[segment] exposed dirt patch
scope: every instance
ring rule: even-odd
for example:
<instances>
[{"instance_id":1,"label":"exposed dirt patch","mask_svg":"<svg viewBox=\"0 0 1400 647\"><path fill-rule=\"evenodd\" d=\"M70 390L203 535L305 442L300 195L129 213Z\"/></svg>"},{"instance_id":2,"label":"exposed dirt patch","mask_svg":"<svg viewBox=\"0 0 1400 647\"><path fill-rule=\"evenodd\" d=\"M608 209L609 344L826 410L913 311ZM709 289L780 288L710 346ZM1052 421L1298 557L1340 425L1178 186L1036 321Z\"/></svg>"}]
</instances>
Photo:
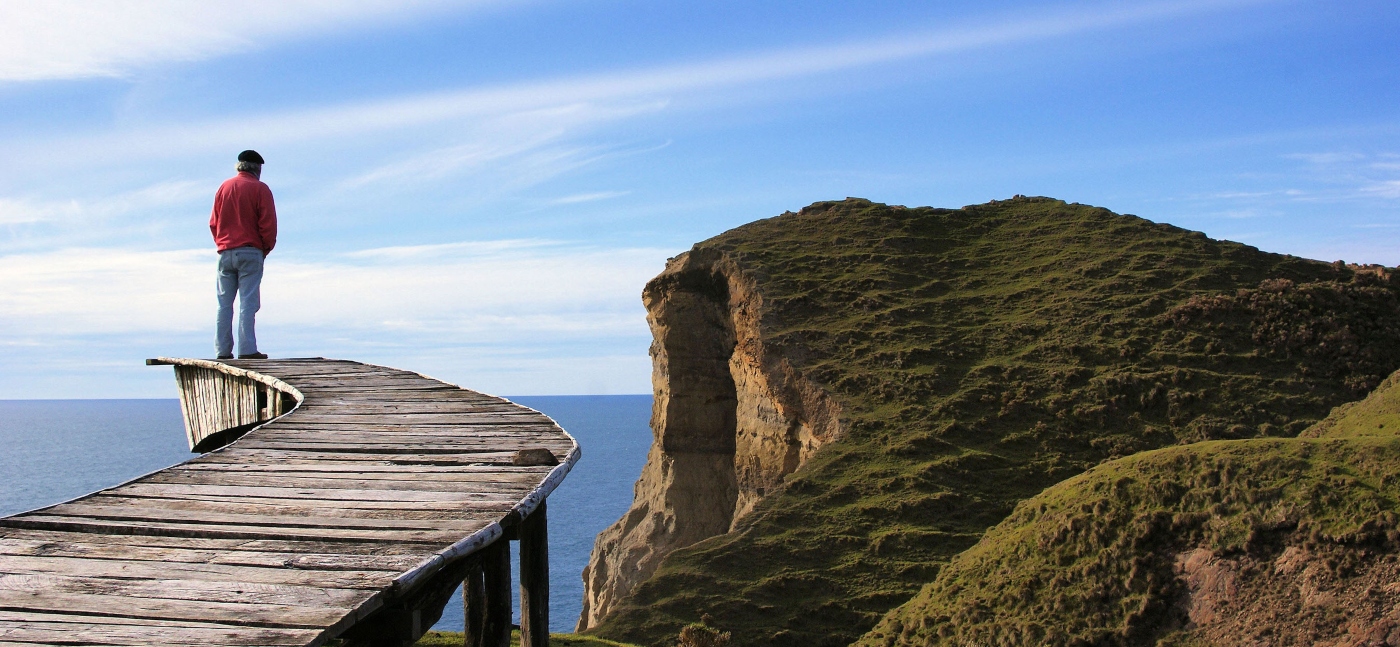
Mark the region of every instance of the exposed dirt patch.
<instances>
[{"instance_id":1,"label":"exposed dirt patch","mask_svg":"<svg viewBox=\"0 0 1400 647\"><path fill-rule=\"evenodd\" d=\"M1168 641L1222 645L1362 647L1400 647L1400 557L1393 553L1334 545L1307 547L1290 545L1272 559L1245 556L1223 557L1204 547L1180 553L1177 562L1177 574L1185 585L1180 607L1189 620L1183 632Z\"/></svg>"}]
</instances>

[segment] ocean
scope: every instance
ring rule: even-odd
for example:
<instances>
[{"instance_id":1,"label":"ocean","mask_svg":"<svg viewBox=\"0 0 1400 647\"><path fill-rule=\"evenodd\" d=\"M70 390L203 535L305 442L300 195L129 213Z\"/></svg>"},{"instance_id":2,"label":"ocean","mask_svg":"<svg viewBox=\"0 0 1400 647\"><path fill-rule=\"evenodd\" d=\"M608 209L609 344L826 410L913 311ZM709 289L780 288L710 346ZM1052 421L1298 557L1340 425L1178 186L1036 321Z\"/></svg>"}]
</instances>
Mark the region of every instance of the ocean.
<instances>
[{"instance_id":1,"label":"ocean","mask_svg":"<svg viewBox=\"0 0 1400 647\"><path fill-rule=\"evenodd\" d=\"M48 505L112 486L190 458L177 399L161 400L0 400L0 517ZM549 498L550 626L554 632L571 632L581 610L582 590L581 570L586 566L595 535L623 515L632 500L632 487L643 466L652 436L648 426L652 398L649 394L615 396L516 396L509 399L551 416L581 443L583 457L563 483ZM460 593L449 603L435 629L461 631L463 620Z\"/></svg>"}]
</instances>

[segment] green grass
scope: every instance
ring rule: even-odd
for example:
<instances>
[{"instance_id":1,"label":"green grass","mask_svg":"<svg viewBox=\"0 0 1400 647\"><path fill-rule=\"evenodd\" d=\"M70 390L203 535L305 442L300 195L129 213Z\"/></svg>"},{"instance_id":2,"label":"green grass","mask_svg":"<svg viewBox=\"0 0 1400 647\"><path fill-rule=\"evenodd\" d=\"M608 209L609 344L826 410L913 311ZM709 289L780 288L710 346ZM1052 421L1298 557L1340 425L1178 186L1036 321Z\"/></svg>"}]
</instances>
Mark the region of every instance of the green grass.
<instances>
[{"instance_id":1,"label":"green grass","mask_svg":"<svg viewBox=\"0 0 1400 647\"><path fill-rule=\"evenodd\" d=\"M715 627L733 632L735 645L848 645L939 575L941 568L1017 509L1017 503L1103 462L1158 448L1207 440L1297 436L1338 404L1361 397L1400 365L1400 307L1391 281L1336 265L1283 256L1093 207L1031 197L953 210L891 207L860 200L826 203L738 228L696 246L723 251L758 282L764 298L763 339L844 407L850 433L821 451L731 532L674 553L592 634L647 645L670 645L681 627L709 613Z\"/></svg>"},{"instance_id":2,"label":"green grass","mask_svg":"<svg viewBox=\"0 0 1400 647\"><path fill-rule=\"evenodd\" d=\"M550 646L555 647L634 647L636 646L604 639L565 633L550 634ZM424 635L414 646L419 647L461 647L464 643L464 635L460 632L442 632L432 631ZM512 634L511 646L516 647L520 644L519 632L515 630Z\"/></svg>"},{"instance_id":3,"label":"green grass","mask_svg":"<svg viewBox=\"0 0 1400 647\"><path fill-rule=\"evenodd\" d=\"M1252 555L1269 564L1286 544L1332 548L1332 566L1393 550L1400 524L1400 428L1388 423L1389 433L1376 432L1377 415L1393 415L1394 402L1400 401L1400 372L1365 401L1339 408L1305 438L1206 442L1143 453L1104 464L1055 486L1018 506L1015 512L957 558L910 602L888 615L860 644L871 647L988 644L1013 645L1151 645L1166 637L1189 645L1191 631L1179 632L1178 585L1172 564L1183 550L1204 547L1224 555Z\"/></svg>"},{"instance_id":4,"label":"green grass","mask_svg":"<svg viewBox=\"0 0 1400 647\"><path fill-rule=\"evenodd\" d=\"M1392 375L1365 399L1337 407L1327 418L1302 433L1302 437L1331 438L1391 437L1400 435L1400 373Z\"/></svg>"}]
</instances>

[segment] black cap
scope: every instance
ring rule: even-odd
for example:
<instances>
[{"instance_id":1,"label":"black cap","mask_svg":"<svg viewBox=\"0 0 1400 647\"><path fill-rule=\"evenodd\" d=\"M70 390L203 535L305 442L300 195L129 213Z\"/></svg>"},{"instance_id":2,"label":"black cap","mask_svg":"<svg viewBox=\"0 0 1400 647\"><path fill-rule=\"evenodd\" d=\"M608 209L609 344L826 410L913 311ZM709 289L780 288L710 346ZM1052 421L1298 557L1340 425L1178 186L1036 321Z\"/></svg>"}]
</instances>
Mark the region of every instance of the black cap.
<instances>
[{"instance_id":1,"label":"black cap","mask_svg":"<svg viewBox=\"0 0 1400 647\"><path fill-rule=\"evenodd\" d=\"M237 157L237 161L242 162L250 162L258 164L265 164L264 159L255 151L250 149L241 152Z\"/></svg>"}]
</instances>

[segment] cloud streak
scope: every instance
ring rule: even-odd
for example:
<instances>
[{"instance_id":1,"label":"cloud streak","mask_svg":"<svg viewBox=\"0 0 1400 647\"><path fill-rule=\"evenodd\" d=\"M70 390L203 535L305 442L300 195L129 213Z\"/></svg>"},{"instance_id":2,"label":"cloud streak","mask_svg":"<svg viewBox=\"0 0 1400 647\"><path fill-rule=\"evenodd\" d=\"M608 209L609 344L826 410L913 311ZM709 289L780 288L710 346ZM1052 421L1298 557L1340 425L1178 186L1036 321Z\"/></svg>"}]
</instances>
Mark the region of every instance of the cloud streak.
<instances>
[{"instance_id":1,"label":"cloud streak","mask_svg":"<svg viewBox=\"0 0 1400 647\"><path fill-rule=\"evenodd\" d=\"M604 249L543 240L507 240L369 249L317 259L272 256L268 262L260 326L322 331L327 336L390 338L406 333L430 334L444 339L557 336L646 335L636 288L658 271L671 251L650 248ZM0 310L6 313L0 327L10 342L56 335L179 334L209 329L214 305L212 290L215 255L209 250L143 251L83 248L0 257Z\"/></svg>"},{"instance_id":2,"label":"cloud streak","mask_svg":"<svg viewBox=\"0 0 1400 647\"><path fill-rule=\"evenodd\" d=\"M55 221L70 221L104 219L157 208L188 204L195 200L205 201L211 197L208 187L199 182L184 180L157 183L137 190L91 199L46 200L31 198L0 198L0 224L24 224Z\"/></svg>"},{"instance_id":3,"label":"cloud streak","mask_svg":"<svg viewBox=\"0 0 1400 647\"><path fill-rule=\"evenodd\" d=\"M576 194L557 198L549 202L550 205L565 205L578 204L611 199L625 196L631 193L630 191L602 191L588 193Z\"/></svg>"},{"instance_id":4,"label":"cloud streak","mask_svg":"<svg viewBox=\"0 0 1400 647\"><path fill-rule=\"evenodd\" d=\"M124 76L139 68L155 64L189 62L256 48L286 38L411 18L455 4L442 0L242 0L236 3L189 2L184 0L72 0L64 2L7 2L0 5L0 81L32 81Z\"/></svg>"},{"instance_id":5,"label":"cloud streak","mask_svg":"<svg viewBox=\"0 0 1400 647\"><path fill-rule=\"evenodd\" d=\"M650 106L674 96L826 74L903 61L1034 42L1163 21L1260 4L1265 0L1203 0L1063 9L1021 19L989 22L898 34L840 44L792 48L703 61L480 88L472 88L282 112L240 115L224 119L85 137L54 149L49 142L50 158L71 159L76 151L167 158L235 147L250 141L286 144L372 134L483 119L501 119L538 112L530 122L554 121L579 124L578 110L591 111L591 121L630 117L638 104Z\"/></svg>"}]
</instances>

